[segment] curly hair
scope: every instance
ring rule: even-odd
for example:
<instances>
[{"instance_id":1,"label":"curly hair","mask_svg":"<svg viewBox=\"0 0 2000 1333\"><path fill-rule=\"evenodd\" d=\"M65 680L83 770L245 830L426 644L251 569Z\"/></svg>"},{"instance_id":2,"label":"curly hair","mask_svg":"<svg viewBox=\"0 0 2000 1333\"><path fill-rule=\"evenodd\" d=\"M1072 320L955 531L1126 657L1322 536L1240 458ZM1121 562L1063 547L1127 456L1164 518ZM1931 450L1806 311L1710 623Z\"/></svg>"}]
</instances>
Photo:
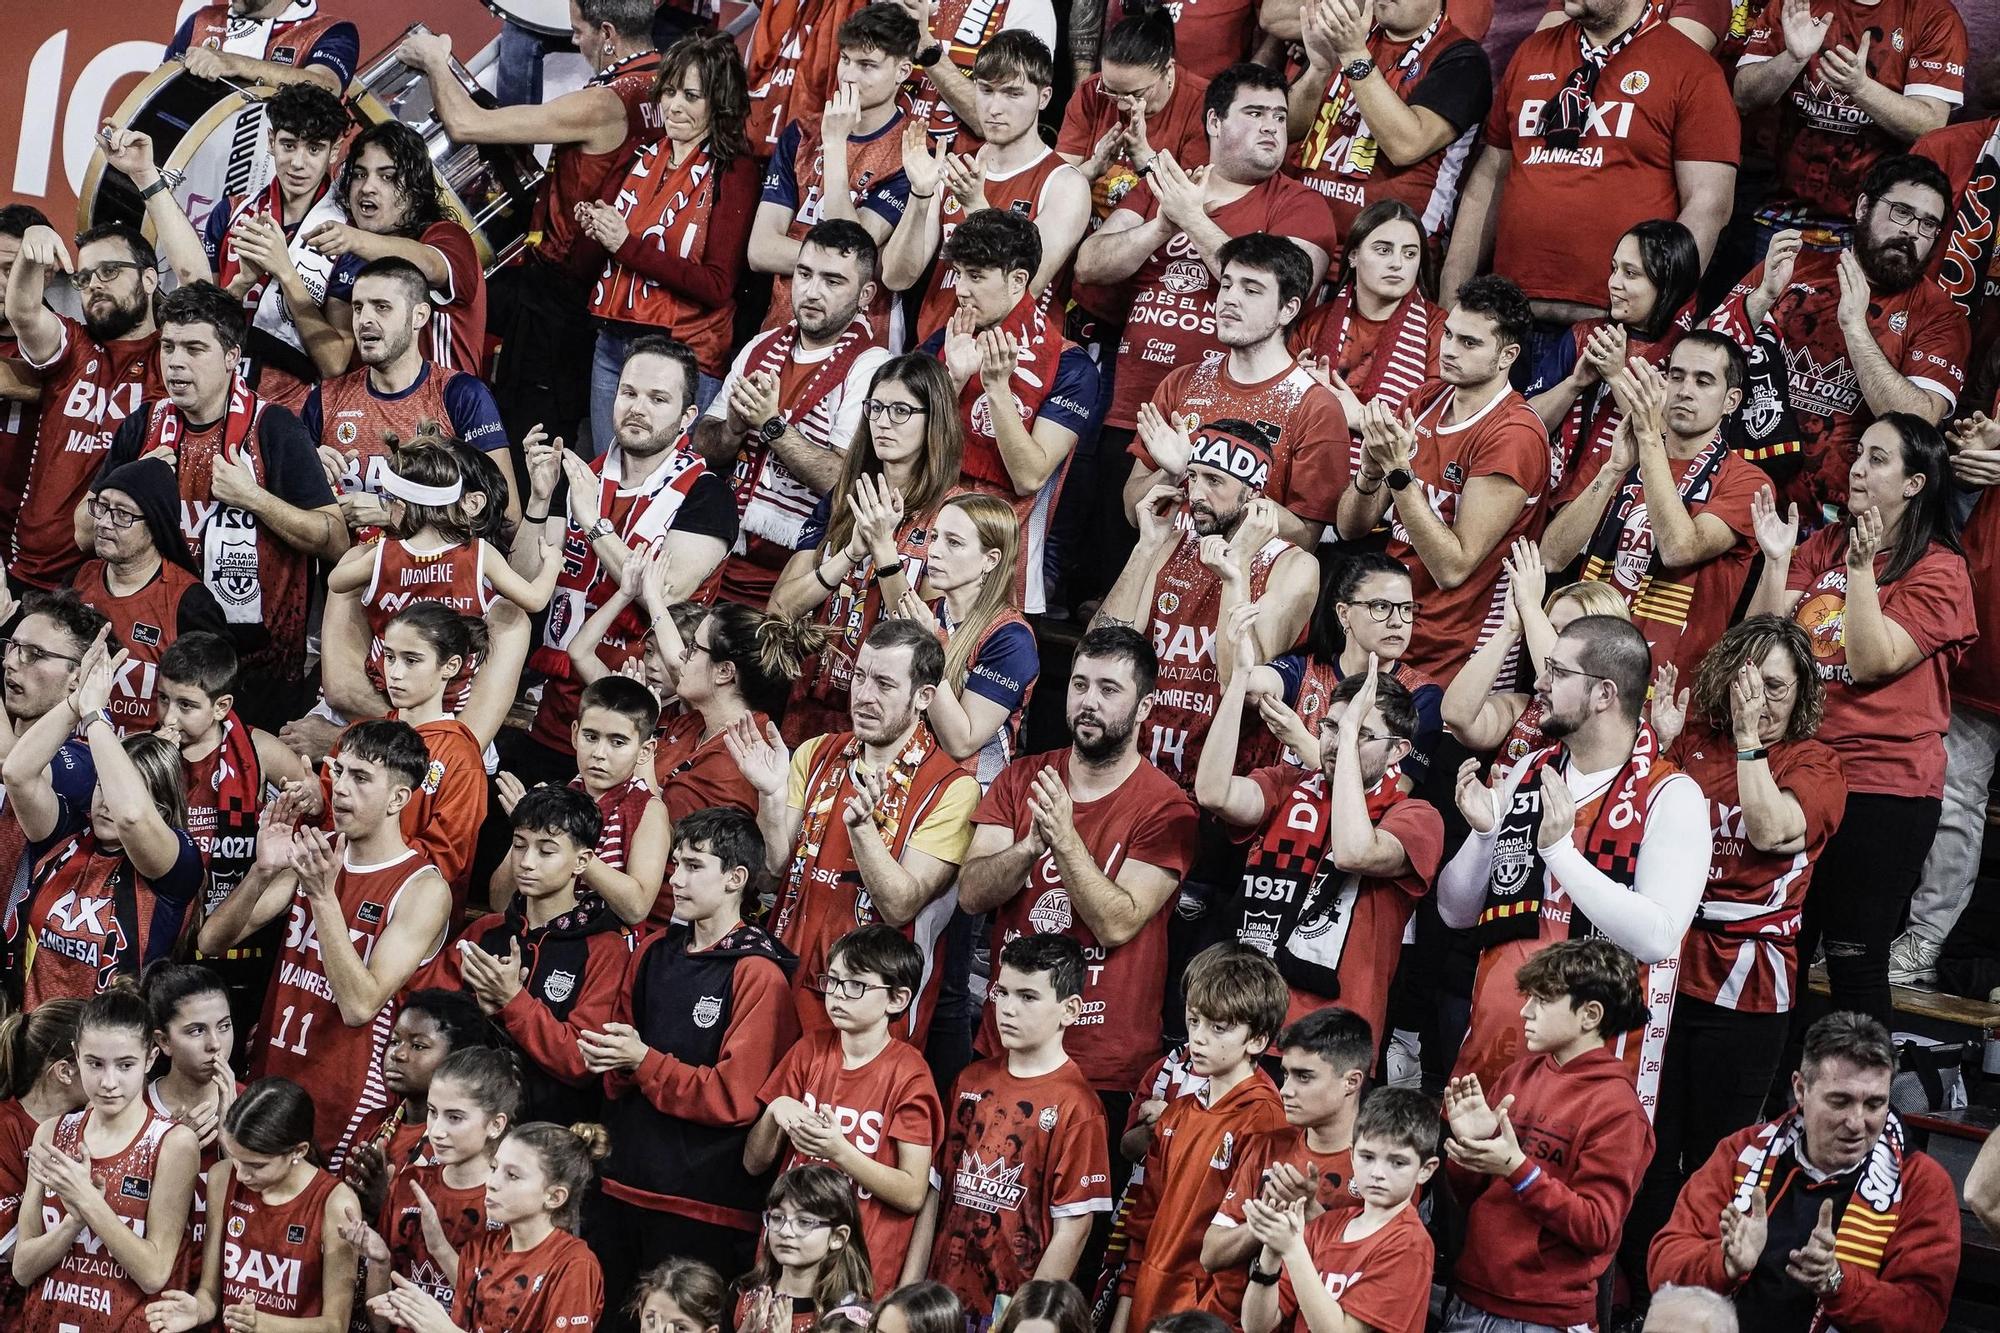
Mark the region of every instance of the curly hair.
<instances>
[{"instance_id":1,"label":"curly hair","mask_svg":"<svg viewBox=\"0 0 2000 1333\"><path fill-rule=\"evenodd\" d=\"M442 180L434 169L425 141L415 130L399 122L390 121L367 128L353 140L342 166L336 193L341 206L345 212L358 171L359 158L368 147L380 147L388 157L400 191L407 204L400 235L415 236L434 223L449 217Z\"/></svg>"},{"instance_id":2,"label":"curly hair","mask_svg":"<svg viewBox=\"0 0 2000 1333\"><path fill-rule=\"evenodd\" d=\"M1728 629L1701 661L1693 686L1690 707L1722 735L1731 733L1730 689L1744 663L1758 664L1773 652L1789 653L1798 680L1784 740L1793 741L1814 737L1823 719L1825 695L1808 635L1794 619L1768 614L1750 617Z\"/></svg>"}]
</instances>

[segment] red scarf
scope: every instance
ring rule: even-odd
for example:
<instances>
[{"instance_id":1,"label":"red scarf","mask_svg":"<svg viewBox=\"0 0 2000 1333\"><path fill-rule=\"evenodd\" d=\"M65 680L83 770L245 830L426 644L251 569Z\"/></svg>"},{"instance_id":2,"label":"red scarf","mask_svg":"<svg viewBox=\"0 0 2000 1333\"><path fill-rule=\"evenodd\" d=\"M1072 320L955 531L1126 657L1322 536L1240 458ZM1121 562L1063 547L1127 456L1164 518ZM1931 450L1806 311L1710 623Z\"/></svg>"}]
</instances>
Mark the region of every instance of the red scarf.
<instances>
[{"instance_id":1,"label":"red scarf","mask_svg":"<svg viewBox=\"0 0 2000 1333\"><path fill-rule=\"evenodd\" d=\"M767 445L746 443L735 466L734 486L744 532L787 547L795 547L819 497L797 479ZM879 344L868 320L858 313L847 325L833 349L782 406L786 420L810 445L843 451L850 442L834 440L828 399L846 380L860 354ZM765 373L781 378L795 355L799 330L795 320L754 340L745 359L745 374Z\"/></svg>"},{"instance_id":2,"label":"red scarf","mask_svg":"<svg viewBox=\"0 0 2000 1333\"><path fill-rule=\"evenodd\" d=\"M1351 280L1341 286L1317 326L1317 335L1307 350L1330 361L1363 403L1379 398L1399 412L1430 376L1433 340L1430 332L1436 308L1413 286L1388 317L1380 339L1367 358L1344 370L1344 355L1355 314L1355 286Z\"/></svg>"},{"instance_id":3,"label":"red scarf","mask_svg":"<svg viewBox=\"0 0 2000 1333\"><path fill-rule=\"evenodd\" d=\"M682 260L701 251L717 191L713 153L706 140L676 167L670 163L671 142L663 138L641 149L614 201L638 245ZM665 327L684 307L679 297L614 259L606 267L594 290L590 311L598 317Z\"/></svg>"},{"instance_id":4,"label":"red scarf","mask_svg":"<svg viewBox=\"0 0 2000 1333\"><path fill-rule=\"evenodd\" d=\"M996 327L1016 349L1017 364L1010 383L1024 425L1032 423L1044 398L1052 391L1064 344L1059 327L1049 319L1036 295L1027 291L1015 307ZM976 372L961 391L959 411L968 431L960 474L969 480L1003 488L1010 499L1015 491L998 446L991 405L980 377Z\"/></svg>"},{"instance_id":5,"label":"red scarf","mask_svg":"<svg viewBox=\"0 0 2000 1333\"><path fill-rule=\"evenodd\" d=\"M232 711L221 721L222 735L218 750L197 763L211 775L203 790L190 787L187 802L191 814L195 808L213 809L213 820L198 835L190 817L190 829L209 868L207 912L216 911L224 897L244 879L254 863L254 844L264 793L264 780L252 730ZM183 759L184 775L195 767Z\"/></svg>"},{"instance_id":6,"label":"red scarf","mask_svg":"<svg viewBox=\"0 0 2000 1333\"><path fill-rule=\"evenodd\" d=\"M260 194L247 198L230 219L230 226L224 232L218 257L215 283L226 290L240 273L242 266L234 240L234 223L247 216L265 215L276 221L290 241L297 229L284 224L284 198L276 175ZM245 310L255 312L272 278L267 274L244 290L242 301ZM324 199L331 188L332 178L329 171L301 214L302 219Z\"/></svg>"}]
</instances>

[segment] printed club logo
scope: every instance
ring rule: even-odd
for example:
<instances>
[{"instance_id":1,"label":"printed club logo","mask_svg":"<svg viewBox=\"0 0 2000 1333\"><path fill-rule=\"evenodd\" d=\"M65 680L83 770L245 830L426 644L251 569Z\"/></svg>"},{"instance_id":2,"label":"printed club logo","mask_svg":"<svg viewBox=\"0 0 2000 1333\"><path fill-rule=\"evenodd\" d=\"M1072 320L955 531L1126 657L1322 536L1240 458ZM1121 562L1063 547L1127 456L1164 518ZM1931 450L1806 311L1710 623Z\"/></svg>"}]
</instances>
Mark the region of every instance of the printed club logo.
<instances>
[{"instance_id":1,"label":"printed club logo","mask_svg":"<svg viewBox=\"0 0 2000 1333\"><path fill-rule=\"evenodd\" d=\"M1650 86L1650 77L1645 71L1633 70L1624 75L1619 85L1621 92L1628 96L1639 96Z\"/></svg>"},{"instance_id":2,"label":"printed club logo","mask_svg":"<svg viewBox=\"0 0 2000 1333\"><path fill-rule=\"evenodd\" d=\"M722 1007L722 998L718 996L702 996L693 1009L693 1020L698 1027L705 1029L712 1028L719 1019Z\"/></svg>"}]
</instances>

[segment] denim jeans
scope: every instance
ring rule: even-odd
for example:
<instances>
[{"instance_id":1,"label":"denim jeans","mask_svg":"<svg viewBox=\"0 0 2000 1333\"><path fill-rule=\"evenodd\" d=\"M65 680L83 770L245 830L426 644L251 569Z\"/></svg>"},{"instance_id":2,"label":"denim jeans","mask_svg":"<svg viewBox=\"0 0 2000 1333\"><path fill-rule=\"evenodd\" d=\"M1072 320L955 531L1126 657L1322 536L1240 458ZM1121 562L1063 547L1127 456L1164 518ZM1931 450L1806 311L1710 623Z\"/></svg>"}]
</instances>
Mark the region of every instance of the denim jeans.
<instances>
[{"instance_id":1,"label":"denim jeans","mask_svg":"<svg viewBox=\"0 0 2000 1333\"><path fill-rule=\"evenodd\" d=\"M1944 943L1972 896L1979 869L1988 808L1989 788L2000 753L2000 716L1962 705L1954 707L1944 742L1947 764L1942 807L1937 832L1923 866L1920 882L1911 904L1909 928L1934 945Z\"/></svg>"},{"instance_id":2,"label":"denim jeans","mask_svg":"<svg viewBox=\"0 0 2000 1333\"><path fill-rule=\"evenodd\" d=\"M1444 1314L1443 1333L1587 1333L1587 1326L1580 1325L1571 1330L1536 1324L1487 1313L1465 1302L1454 1294L1448 1300Z\"/></svg>"},{"instance_id":3,"label":"denim jeans","mask_svg":"<svg viewBox=\"0 0 2000 1333\"><path fill-rule=\"evenodd\" d=\"M543 92L543 61L548 49L546 38L507 21L501 29L495 82L495 99L502 106L540 104Z\"/></svg>"}]
</instances>

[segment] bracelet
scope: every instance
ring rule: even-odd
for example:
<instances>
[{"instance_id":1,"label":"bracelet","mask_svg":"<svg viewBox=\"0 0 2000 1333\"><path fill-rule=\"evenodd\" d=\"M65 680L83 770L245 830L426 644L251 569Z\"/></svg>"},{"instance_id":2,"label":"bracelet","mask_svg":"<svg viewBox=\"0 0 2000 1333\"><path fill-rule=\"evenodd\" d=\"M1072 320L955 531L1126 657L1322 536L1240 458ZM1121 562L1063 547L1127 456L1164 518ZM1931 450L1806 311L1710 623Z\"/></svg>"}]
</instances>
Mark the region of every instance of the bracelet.
<instances>
[{"instance_id":1,"label":"bracelet","mask_svg":"<svg viewBox=\"0 0 2000 1333\"><path fill-rule=\"evenodd\" d=\"M938 193L934 190L933 192L927 193L910 192L909 197L913 199L924 200L928 200L934 197Z\"/></svg>"},{"instance_id":2,"label":"bracelet","mask_svg":"<svg viewBox=\"0 0 2000 1333\"><path fill-rule=\"evenodd\" d=\"M1360 474L1357 474L1353 484L1355 491L1365 496L1371 496L1381 492L1385 483L1385 478L1378 480L1377 486L1371 489L1363 486Z\"/></svg>"},{"instance_id":3,"label":"bracelet","mask_svg":"<svg viewBox=\"0 0 2000 1333\"><path fill-rule=\"evenodd\" d=\"M1542 1174L1542 1169L1538 1164L1520 1181L1511 1187L1518 1194L1525 1192Z\"/></svg>"},{"instance_id":4,"label":"bracelet","mask_svg":"<svg viewBox=\"0 0 2000 1333\"><path fill-rule=\"evenodd\" d=\"M528 513L524 511L523 516L524 522L537 524L547 522L553 515L549 512L545 512L539 515Z\"/></svg>"},{"instance_id":5,"label":"bracelet","mask_svg":"<svg viewBox=\"0 0 2000 1333\"><path fill-rule=\"evenodd\" d=\"M1740 762L1747 762L1767 759L1769 754L1768 748L1760 746L1747 749L1740 749L1736 751L1736 759Z\"/></svg>"},{"instance_id":6,"label":"bracelet","mask_svg":"<svg viewBox=\"0 0 2000 1333\"><path fill-rule=\"evenodd\" d=\"M835 583L828 583L824 577L822 564L816 563L814 567L814 574L816 579L825 591L830 592L836 591L839 585Z\"/></svg>"},{"instance_id":7,"label":"bracelet","mask_svg":"<svg viewBox=\"0 0 2000 1333\"><path fill-rule=\"evenodd\" d=\"M884 584L889 578L903 575L904 571L899 561L888 565L879 566L873 571L871 576L878 585Z\"/></svg>"},{"instance_id":8,"label":"bracelet","mask_svg":"<svg viewBox=\"0 0 2000 1333\"><path fill-rule=\"evenodd\" d=\"M1279 1281L1282 1271L1282 1263L1278 1272L1266 1272L1261 1268L1261 1254L1252 1259L1248 1269L1247 1279L1251 1284L1263 1286L1275 1285Z\"/></svg>"}]
</instances>

